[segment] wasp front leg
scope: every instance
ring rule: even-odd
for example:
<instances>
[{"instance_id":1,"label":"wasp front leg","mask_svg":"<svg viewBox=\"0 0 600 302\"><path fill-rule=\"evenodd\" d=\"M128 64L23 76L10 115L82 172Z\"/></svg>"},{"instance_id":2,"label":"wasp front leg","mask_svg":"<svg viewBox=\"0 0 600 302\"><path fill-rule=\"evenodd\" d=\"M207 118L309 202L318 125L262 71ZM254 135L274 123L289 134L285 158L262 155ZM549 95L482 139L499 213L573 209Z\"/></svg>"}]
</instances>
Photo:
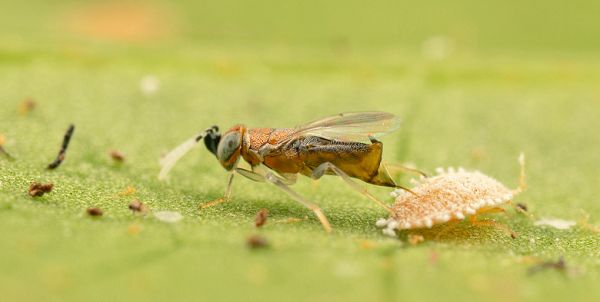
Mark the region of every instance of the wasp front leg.
<instances>
[{"instance_id":1,"label":"wasp front leg","mask_svg":"<svg viewBox=\"0 0 600 302\"><path fill-rule=\"evenodd\" d=\"M200 207L201 210L204 209L214 206L227 201L230 199L232 188L233 179L235 174L231 173L229 177L227 187L223 197L221 197L212 201L202 204Z\"/></svg>"}]
</instances>

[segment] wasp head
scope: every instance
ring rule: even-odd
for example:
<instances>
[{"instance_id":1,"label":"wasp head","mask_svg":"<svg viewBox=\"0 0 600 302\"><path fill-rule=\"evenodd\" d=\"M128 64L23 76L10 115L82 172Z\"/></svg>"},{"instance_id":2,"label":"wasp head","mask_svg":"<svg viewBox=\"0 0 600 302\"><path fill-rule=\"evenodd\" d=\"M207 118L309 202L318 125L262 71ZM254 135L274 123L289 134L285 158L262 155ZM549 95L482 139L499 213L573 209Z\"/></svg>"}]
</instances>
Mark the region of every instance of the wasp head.
<instances>
[{"instance_id":1,"label":"wasp head","mask_svg":"<svg viewBox=\"0 0 600 302\"><path fill-rule=\"evenodd\" d=\"M219 143L221 139L221 135L219 132L219 127L215 125L210 128L206 130L206 134L204 136L204 143L207 149L216 156L217 156L217 151Z\"/></svg>"}]
</instances>

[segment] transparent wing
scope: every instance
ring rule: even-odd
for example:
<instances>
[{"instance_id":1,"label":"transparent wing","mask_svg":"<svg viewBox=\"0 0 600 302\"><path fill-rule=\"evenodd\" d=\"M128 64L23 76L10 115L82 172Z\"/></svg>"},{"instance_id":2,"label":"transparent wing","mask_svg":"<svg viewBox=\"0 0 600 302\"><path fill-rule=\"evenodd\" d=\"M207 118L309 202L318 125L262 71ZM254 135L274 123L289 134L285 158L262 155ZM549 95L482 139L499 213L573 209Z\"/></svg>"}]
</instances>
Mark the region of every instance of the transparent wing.
<instances>
[{"instance_id":1,"label":"transparent wing","mask_svg":"<svg viewBox=\"0 0 600 302\"><path fill-rule=\"evenodd\" d=\"M382 112L350 112L331 116L297 127L291 137L295 138L301 136L313 135L330 139L345 141L366 141L371 137L378 137L398 129L400 124L400 118L390 113Z\"/></svg>"}]
</instances>

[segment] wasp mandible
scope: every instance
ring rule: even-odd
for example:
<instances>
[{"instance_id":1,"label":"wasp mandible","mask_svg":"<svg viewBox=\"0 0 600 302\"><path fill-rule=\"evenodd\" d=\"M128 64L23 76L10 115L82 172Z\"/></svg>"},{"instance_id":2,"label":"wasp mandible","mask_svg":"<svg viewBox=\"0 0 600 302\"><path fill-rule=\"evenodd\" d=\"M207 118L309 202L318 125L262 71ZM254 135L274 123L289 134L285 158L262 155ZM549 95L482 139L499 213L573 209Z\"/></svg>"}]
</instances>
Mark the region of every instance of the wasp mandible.
<instances>
[{"instance_id":1,"label":"wasp mandible","mask_svg":"<svg viewBox=\"0 0 600 302\"><path fill-rule=\"evenodd\" d=\"M214 154L224 168L231 172L224 196L210 204L215 204L230 199L233 177L238 174L254 181L271 183L287 193L295 200L314 212L327 232L331 232L331 226L319 207L306 199L289 187L295 183L298 174L318 179L324 175L338 175L353 188L390 212L389 207L374 196L353 179L358 179L374 185L406 189L396 184L390 175L386 166L382 161L383 144L375 138L399 129L400 120L396 115L383 112L354 112L334 115L293 128L248 128L243 124L236 125L221 135L217 126L206 129L183 143L168 154L161 161L162 169L158 177L163 180L178 160L202 140L209 151ZM241 158L251 166L250 170L238 167ZM421 173L421 172L399 166L400 168Z\"/></svg>"}]
</instances>

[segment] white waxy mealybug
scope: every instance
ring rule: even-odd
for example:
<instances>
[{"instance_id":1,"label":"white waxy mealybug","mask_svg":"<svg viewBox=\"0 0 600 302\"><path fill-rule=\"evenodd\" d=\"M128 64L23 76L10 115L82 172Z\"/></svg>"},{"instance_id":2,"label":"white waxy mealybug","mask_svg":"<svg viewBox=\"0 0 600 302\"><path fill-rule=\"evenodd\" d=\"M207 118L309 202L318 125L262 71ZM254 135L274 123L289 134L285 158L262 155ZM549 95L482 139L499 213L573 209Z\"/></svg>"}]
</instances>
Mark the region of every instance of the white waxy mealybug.
<instances>
[{"instance_id":1,"label":"white waxy mealybug","mask_svg":"<svg viewBox=\"0 0 600 302\"><path fill-rule=\"evenodd\" d=\"M392 213L387 220L381 219L377 222L377 226L384 229L384 234L391 235L394 229L410 229L426 227L430 228L434 225L447 222L451 220L461 220L470 215L474 215L487 209L496 207L509 202L525 188L524 179L524 157L522 153L518 160L521 166L520 185L518 189L512 191L495 179L477 171L467 171L462 168L449 168L445 170L441 168L436 169L438 175L428 178L421 178L417 185L411 189L415 194L408 193L403 190L398 189L390 194L395 197L395 204L391 207Z\"/></svg>"}]
</instances>

